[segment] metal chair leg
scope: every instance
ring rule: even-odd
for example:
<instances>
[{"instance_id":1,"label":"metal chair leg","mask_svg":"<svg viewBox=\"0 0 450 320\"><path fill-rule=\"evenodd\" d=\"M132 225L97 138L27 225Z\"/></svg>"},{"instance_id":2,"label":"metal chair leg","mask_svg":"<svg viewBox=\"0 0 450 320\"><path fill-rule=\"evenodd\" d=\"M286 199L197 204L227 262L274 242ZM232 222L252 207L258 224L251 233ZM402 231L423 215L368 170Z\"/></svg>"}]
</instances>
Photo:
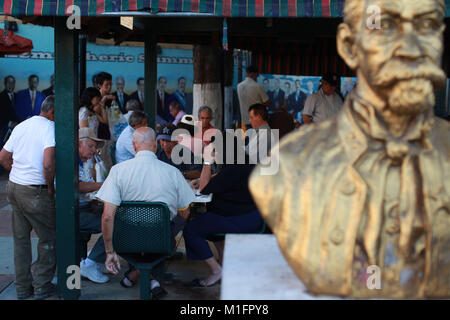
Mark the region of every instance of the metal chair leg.
<instances>
[{"instance_id":1,"label":"metal chair leg","mask_svg":"<svg viewBox=\"0 0 450 320\"><path fill-rule=\"evenodd\" d=\"M150 278L150 270L144 269L140 269L140 299L143 300L150 300L151 298Z\"/></svg>"}]
</instances>

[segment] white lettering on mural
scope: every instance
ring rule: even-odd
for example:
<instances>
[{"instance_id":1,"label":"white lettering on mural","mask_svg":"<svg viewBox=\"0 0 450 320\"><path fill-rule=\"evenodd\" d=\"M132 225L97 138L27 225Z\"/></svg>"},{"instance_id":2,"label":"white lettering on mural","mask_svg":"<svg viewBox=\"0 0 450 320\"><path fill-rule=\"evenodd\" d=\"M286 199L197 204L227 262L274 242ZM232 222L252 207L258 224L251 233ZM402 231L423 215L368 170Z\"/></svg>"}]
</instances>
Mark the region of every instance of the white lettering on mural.
<instances>
[{"instance_id":1,"label":"white lettering on mural","mask_svg":"<svg viewBox=\"0 0 450 320\"><path fill-rule=\"evenodd\" d=\"M122 52L119 54L97 54L87 51L86 54L86 61L109 62L128 63L132 63L136 62L140 63L144 63L145 59L145 54L139 54L137 58L133 55L126 55ZM32 60L53 60L53 52L32 51L31 53L25 53L18 55L5 55L5 58L34 59ZM193 58L185 57L181 57L161 56L157 58L157 63L168 64L193 64Z\"/></svg>"}]
</instances>

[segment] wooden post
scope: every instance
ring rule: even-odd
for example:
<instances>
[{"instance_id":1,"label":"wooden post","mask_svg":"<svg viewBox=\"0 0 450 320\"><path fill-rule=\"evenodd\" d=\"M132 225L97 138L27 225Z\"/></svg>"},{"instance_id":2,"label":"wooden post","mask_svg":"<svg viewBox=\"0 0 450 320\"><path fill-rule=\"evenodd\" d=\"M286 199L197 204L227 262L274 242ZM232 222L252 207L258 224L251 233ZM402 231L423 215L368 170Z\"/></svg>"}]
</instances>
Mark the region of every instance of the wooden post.
<instances>
[{"instance_id":1,"label":"wooden post","mask_svg":"<svg viewBox=\"0 0 450 320\"><path fill-rule=\"evenodd\" d=\"M54 30L55 46L55 57L54 61L55 71L55 127L56 149L56 235L58 282L58 292L65 299L78 299L80 295L80 289L69 287L68 276L79 276L76 270L68 274L67 270L69 266L79 266L80 260L79 237L78 178L78 56L78 32L66 28L66 19L62 17L56 17Z\"/></svg>"},{"instance_id":2,"label":"wooden post","mask_svg":"<svg viewBox=\"0 0 450 320\"><path fill-rule=\"evenodd\" d=\"M144 109L148 116L148 126L155 129L156 125L156 92L157 70L157 40L156 29L150 25L146 25L145 42L145 84L144 105Z\"/></svg>"}]
</instances>

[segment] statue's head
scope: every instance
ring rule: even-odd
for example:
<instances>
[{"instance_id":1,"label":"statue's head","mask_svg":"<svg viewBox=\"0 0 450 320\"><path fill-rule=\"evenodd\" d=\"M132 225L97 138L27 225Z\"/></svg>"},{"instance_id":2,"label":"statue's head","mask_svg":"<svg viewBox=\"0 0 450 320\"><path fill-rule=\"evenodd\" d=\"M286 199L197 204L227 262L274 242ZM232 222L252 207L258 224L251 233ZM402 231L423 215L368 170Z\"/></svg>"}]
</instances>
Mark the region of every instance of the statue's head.
<instances>
[{"instance_id":1,"label":"statue's head","mask_svg":"<svg viewBox=\"0 0 450 320\"><path fill-rule=\"evenodd\" d=\"M339 53L350 68L356 70L359 84L383 103L381 108L390 108L393 113L400 115L414 115L425 112L434 106L435 102L434 91L443 87L447 77L440 67L443 50L443 41L445 5L443 0L347 0L344 9L344 22L338 27L337 44Z\"/></svg>"}]
</instances>

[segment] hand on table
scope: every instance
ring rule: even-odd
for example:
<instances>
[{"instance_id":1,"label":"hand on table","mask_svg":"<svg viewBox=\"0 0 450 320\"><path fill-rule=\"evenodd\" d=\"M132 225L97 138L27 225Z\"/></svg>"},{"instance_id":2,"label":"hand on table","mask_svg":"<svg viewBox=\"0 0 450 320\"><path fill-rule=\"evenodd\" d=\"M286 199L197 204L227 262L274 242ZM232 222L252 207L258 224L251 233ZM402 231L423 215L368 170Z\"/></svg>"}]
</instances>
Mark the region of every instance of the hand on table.
<instances>
[{"instance_id":1,"label":"hand on table","mask_svg":"<svg viewBox=\"0 0 450 320\"><path fill-rule=\"evenodd\" d=\"M195 179L190 182L190 186L194 191L198 189L199 189L200 185L200 179L198 178L199 179Z\"/></svg>"}]
</instances>

